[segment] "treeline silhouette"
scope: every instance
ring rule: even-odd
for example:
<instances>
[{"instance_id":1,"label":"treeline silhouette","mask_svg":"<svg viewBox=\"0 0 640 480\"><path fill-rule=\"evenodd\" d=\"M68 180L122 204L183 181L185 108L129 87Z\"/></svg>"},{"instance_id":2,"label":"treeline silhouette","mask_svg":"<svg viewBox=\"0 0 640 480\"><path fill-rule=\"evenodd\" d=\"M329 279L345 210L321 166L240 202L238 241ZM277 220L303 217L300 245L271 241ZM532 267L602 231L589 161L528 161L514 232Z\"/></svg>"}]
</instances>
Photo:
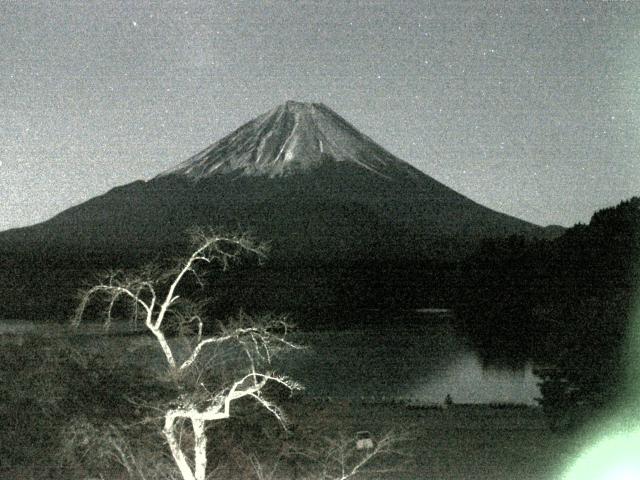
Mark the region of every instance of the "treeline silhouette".
<instances>
[{"instance_id":1,"label":"treeline silhouette","mask_svg":"<svg viewBox=\"0 0 640 480\"><path fill-rule=\"evenodd\" d=\"M614 207L606 208L595 213L588 225L579 224L569 229L560 237L551 241L527 241L518 237L487 242L465 263L463 285L456 307L461 328L469 335L486 357L505 357L536 360L541 378L542 404L554 427L568 428L624 399L623 381L626 367L626 342L632 325L633 301L638 292L640 259L640 198L635 197Z\"/></svg>"},{"instance_id":2,"label":"treeline silhouette","mask_svg":"<svg viewBox=\"0 0 640 480\"><path fill-rule=\"evenodd\" d=\"M576 404L599 408L619 397L623 366L625 340L630 323L631 303L638 284L638 261L640 257L640 198L636 197L595 213L588 225L578 224L551 241L514 236L468 245L470 256L462 260L446 253L447 242L431 245L412 248L407 236L397 235L403 242L393 244L391 235L381 244L378 238L367 238L363 229L347 249L347 238L341 238L329 254L324 241L314 250L309 247L292 254L285 240L274 242L266 264L247 263L222 275L214 270L205 277L207 287L201 290L195 282L188 286L202 296L213 298L210 314L219 319L238 311L286 313L302 328L368 326L377 327L379 322L396 322L410 315L365 314L374 311L393 311L430 307L450 307L456 311L456 327L476 345L486 359L516 361L532 359L541 366L543 405L552 415ZM152 262L168 265L188 249L187 236L181 242L166 243L166 237L158 233L135 241L116 238L93 238L85 244L75 239L19 239L0 243L0 297L2 301L1 318L59 322L67 320L77 304L77 288L93 281L95 272L115 268L128 269Z\"/></svg>"}]
</instances>

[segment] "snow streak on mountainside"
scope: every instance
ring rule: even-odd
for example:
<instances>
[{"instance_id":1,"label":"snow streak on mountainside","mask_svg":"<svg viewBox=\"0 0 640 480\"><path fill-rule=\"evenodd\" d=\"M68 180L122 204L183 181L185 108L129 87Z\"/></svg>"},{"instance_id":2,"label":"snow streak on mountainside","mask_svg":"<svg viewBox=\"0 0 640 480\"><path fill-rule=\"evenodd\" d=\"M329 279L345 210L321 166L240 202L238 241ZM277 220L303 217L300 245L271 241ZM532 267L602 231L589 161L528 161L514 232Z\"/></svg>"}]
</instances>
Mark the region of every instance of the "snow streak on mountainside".
<instances>
[{"instance_id":1,"label":"snow streak on mountainside","mask_svg":"<svg viewBox=\"0 0 640 480\"><path fill-rule=\"evenodd\" d=\"M158 176L164 176L172 174L185 175L194 179L201 179L215 175L233 173L244 175L276 177L313 169L327 162L347 162L389 179L393 177L422 176L421 172L392 155L356 129L340 116L322 104L289 101L251 121L196 155Z\"/></svg>"}]
</instances>

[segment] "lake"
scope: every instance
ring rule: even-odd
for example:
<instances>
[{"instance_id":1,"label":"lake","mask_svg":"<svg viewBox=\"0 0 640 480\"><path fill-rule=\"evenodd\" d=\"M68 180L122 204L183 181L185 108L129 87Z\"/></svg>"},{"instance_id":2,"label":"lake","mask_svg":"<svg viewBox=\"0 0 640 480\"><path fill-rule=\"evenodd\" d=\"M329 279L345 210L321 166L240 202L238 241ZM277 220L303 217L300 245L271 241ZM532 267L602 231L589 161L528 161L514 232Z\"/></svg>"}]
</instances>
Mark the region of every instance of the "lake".
<instances>
[{"instance_id":1,"label":"lake","mask_svg":"<svg viewBox=\"0 0 640 480\"><path fill-rule=\"evenodd\" d=\"M307 392L316 396L342 398L387 399L391 398L426 404L442 403L448 394L455 403L511 403L537 405L535 398L540 397L539 380L533 373L533 365L529 362L492 364L487 362L473 349L468 341L454 330L449 316L437 314L425 314L421 324L408 326L399 329L379 328L344 331L328 331L298 334L296 340L309 347L307 351L291 353L282 365L289 375L304 384Z\"/></svg>"},{"instance_id":2,"label":"lake","mask_svg":"<svg viewBox=\"0 0 640 480\"><path fill-rule=\"evenodd\" d=\"M390 328L381 322L351 330L326 330L296 333L293 340L308 347L303 351L289 353L278 361L277 368L304 385L307 393L313 396L365 400L400 399L418 404L431 404L442 403L448 394L455 403L513 403L535 405L535 398L541 396L531 363L514 364L504 363L497 365L487 364L466 339L454 330L449 312L445 310L424 309L418 315L412 314L410 322L392 323L401 326ZM0 321L0 342L19 341L21 337L38 334L53 335L64 335L67 330L64 326L43 326L32 323L13 321ZM84 330L87 335L99 335L102 331L98 325ZM118 337L116 341L130 341L125 337ZM121 333L126 329L115 327Z\"/></svg>"}]
</instances>

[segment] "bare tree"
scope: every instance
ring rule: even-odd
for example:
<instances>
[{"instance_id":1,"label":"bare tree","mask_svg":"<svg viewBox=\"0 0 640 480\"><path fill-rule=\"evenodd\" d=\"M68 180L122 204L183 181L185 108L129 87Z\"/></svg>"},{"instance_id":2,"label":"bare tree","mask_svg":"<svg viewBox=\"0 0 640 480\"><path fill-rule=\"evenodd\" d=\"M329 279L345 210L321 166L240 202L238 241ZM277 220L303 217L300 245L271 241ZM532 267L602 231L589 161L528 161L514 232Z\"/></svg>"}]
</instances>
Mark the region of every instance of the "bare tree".
<instances>
[{"instance_id":1,"label":"bare tree","mask_svg":"<svg viewBox=\"0 0 640 480\"><path fill-rule=\"evenodd\" d=\"M199 267L214 264L224 269L245 254L251 254L263 259L266 248L244 235L219 235L212 231L199 230L193 234L193 249L191 255L181 261L172 269L161 269L154 265L135 272L110 272L102 277L99 282L82 293L80 302L73 319L75 326L80 323L91 299L97 296L103 296L106 312L105 327L110 325L113 312L124 302L132 306L132 319L142 319L147 330L155 337L166 361L167 372L174 380L191 379L195 389L181 396L165 409L163 432L174 460L184 480L205 480L207 466L207 422L229 418L234 401L244 398L254 399L284 425L286 420L280 409L263 395L263 388L270 382L275 382L291 390L301 388L298 384L270 370L271 356L283 349L300 348L287 339L288 325L284 318L271 316L256 319L242 313L231 325L221 325L215 334L205 335L203 305L179 296L188 276L200 283ZM213 383L202 372L225 367L208 359L205 352L214 347L229 348L230 344L236 346L241 354L234 359L230 381ZM179 432L181 423L189 421L193 431L193 455L183 452ZM169 328L180 334L176 337L166 334Z\"/></svg>"}]
</instances>

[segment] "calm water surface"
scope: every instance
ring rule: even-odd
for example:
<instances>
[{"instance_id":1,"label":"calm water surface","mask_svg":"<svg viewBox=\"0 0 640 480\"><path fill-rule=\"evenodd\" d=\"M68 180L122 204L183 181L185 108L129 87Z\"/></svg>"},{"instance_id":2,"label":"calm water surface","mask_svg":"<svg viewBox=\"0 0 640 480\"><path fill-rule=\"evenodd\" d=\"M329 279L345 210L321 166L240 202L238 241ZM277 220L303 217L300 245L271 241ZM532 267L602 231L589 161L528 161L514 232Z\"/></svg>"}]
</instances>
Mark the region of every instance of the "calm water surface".
<instances>
[{"instance_id":1,"label":"calm water surface","mask_svg":"<svg viewBox=\"0 0 640 480\"><path fill-rule=\"evenodd\" d=\"M426 312L419 324L401 328L383 328L348 331L330 331L299 334L298 342L309 346L308 352L291 354L283 365L290 376L299 380L310 394L333 397L400 398L419 403L442 403L448 394L456 403L517 403L535 405L540 393L531 363L510 364L504 362L499 365L487 364L471 346L468 340L455 332L450 318L445 315Z\"/></svg>"},{"instance_id":2,"label":"calm water surface","mask_svg":"<svg viewBox=\"0 0 640 480\"><path fill-rule=\"evenodd\" d=\"M294 352L281 359L277 367L304 385L309 394L324 397L378 399L398 398L418 403L442 403L448 394L456 403L511 403L536 404L535 398L540 396L537 377L532 374L532 364L508 365L487 365L466 339L455 332L449 317L441 312L422 311L418 321L399 328L363 328L346 331L326 331L296 334L295 340L308 348L301 352ZM6 339L8 334L15 336L37 334L64 334L65 326L45 326L17 321L0 321L0 336ZM95 327L92 332L99 333L101 328Z\"/></svg>"}]
</instances>

